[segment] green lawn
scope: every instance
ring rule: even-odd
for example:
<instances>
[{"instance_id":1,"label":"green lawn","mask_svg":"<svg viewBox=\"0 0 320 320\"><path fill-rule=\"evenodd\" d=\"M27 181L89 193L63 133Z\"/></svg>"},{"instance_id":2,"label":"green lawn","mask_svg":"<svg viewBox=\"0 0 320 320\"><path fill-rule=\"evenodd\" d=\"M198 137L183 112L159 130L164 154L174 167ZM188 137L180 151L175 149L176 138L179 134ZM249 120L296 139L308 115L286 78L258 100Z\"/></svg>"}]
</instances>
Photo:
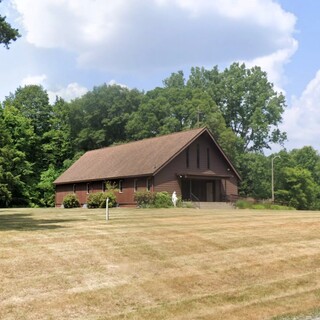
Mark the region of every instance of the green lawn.
<instances>
[{"instance_id":1,"label":"green lawn","mask_svg":"<svg viewBox=\"0 0 320 320\"><path fill-rule=\"evenodd\" d=\"M114 209L110 211L110 221L106 223L104 210L69 209L0 209L0 319L152 319L209 319L286 319L320 313L320 212L236 210L224 211L185 209Z\"/></svg>"}]
</instances>

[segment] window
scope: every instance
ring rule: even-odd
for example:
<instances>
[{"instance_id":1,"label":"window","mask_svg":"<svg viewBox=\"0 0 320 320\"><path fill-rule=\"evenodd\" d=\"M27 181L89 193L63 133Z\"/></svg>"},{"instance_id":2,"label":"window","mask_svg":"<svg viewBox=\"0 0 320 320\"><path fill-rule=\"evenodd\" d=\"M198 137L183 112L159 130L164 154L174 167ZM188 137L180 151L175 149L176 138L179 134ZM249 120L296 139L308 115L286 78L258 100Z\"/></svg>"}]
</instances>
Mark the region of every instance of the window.
<instances>
[{"instance_id":1,"label":"window","mask_svg":"<svg viewBox=\"0 0 320 320\"><path fill-rule=\"evenodd\" d=\"M123 180L119 180L119 186L118 184L119 188L119 193L122 193L123 191Z\"/></svg>"},{"instance_id":2,"label":"window","mask_svg":"<svg viewBox=\"0 0 320 320\"><path fill-rule=\"evenodd\" d=\"M211 149L207 148L207 168L210 169L210 150Z\"/></svg>"},{"instance_id":3,"label":"window","mask_svg":"<svg viewBox=\"0 0 320 320\"><path fill-rule=\"evenodd\" d=\"M91 193L90 192L90 183L87 183L87 194Z\"/></svg>"},{"instance_id":4,"label":"window","mask_svg":"<svg viewBox=\"0 0 320 320\"><path fill-rule=\"evenodd\" d=\"M152 183L151 178L148 178L147 181L147 191L150 191L151 189Z\"/></svg>"},{"instance_id":5,"label":"window","mask_svg":"<svg viewBox=\"0 0 320 320\"><path fill-rule=\"evenodd\" d=\"M200 146L201 145L197 144L197 168L200 168Z\"/></svg>"},{"instance_id":6,"label":"window","mask_svg":"<svg viewBox=\"0 0 320 320\"><path fill-rule=\"evenodd\" d=\"M186 150L186 168L189 168L189 146Z\"/></svg>"},{"instance_id":7,"label":"window","mask_svg":"<svg viewBox=\"0 0 320 320\"><path fill-rule=\"evenodd\" d=\"M138 179L134 179L134 192L137 192L138 190Z\"/></svg>"},{"instance_id":8,"label":"window","mask_svg":"<svg viewBox=\"0 0 320 320\"><path fill-rule=\"evenodd\" d=\"M105 193L106 189L105 181L102 181L102 186L101 189L103 193L104 191Z\"/></svg>"},{"instance_id":9,"label":"window","mask_svg":"<svg viewBox=\"0 0 320 320\"><path fill-rule=\"evenodd\" d=\"M76 184L73 184L73 193L76 193Z\"/></svg>"}]
</instances>

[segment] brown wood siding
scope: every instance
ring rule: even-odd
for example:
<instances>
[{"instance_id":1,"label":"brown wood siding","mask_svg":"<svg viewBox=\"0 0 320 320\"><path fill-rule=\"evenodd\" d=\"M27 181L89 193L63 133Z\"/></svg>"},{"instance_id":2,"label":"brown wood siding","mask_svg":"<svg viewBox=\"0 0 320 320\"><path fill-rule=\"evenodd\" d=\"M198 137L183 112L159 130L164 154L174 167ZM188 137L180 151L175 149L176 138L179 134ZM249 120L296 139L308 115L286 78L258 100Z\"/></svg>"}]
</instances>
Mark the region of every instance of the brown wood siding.
<instances>
[{"instance_id":1,"label":"brown wood siding","mask_svg":"<svg viewBox=\"0 0 320 320\"><path fill-rule=\"evenodd\" d=\"M62 205L64 197L68 194L73 194L74 189L74 185L75 185L75 189L76 191L75 193L77 196L81 205L85 204L87 201L87 195L88 197L87 188L87 183L76 183L78 184L74 184L58 185L56 187L56 206L60 207Z\"/></svg>"},{"instance_id":2,"label":"brown wood siding","mask_svg":"<svg viewBox=\"0 0 320 320\"><path fill-rule=\"evenodd\" d=\"M187 169L187 154L186 149L181 153L162 169L154 178L154 188L155 192L164 191L171 193L176 190L178 196L181 196L181 184L177 174L203 175L232 176L230 179L226 179L226 183L224 187L224 179L221 180L219 188L221 188L221 192L226 193L228 195L233 194L237 194L237 184L238 182L236 177L218 149L207 134L204 134L194 141L189 147L189 166ZM200 167L197 166L197 152L198 144L200 149L199 152L200 157L199 161ZM210 169L208 169L208 158L207 149L209 149Z\"/></svg>"},{"instance_id":3,"label":"brown wood siding","mask_svg":"<svg viewBox=\"0 0 320 320\"><path fill-rule=\"evenodd\" d=\"M227 180L227 195L238 195L238 180L234 177L229 180Z\"/></svg>"},{"instance_id":4,"label":"brown wood siding","mask_svg":"<svg viewBox=\"0 0 320 320\"><path fill-rule=\"evenodd\" d=\"M135 192L134 189L134 182L136 179L137 183L137 192L144 191L146 191L146 179L145 177L142 177L138 178L133 178L123 179L123 189L122 193L118 192L117 193L117 201L120 205L123 204L135 204L134 197Z\"/></svg>"},{"instance_id":5,"label":"brown wood siding","mask_svg":"<svg viewBox=\"0 0 320 320\"><path fill-rule=\"evenodd\" d=\"M88 191L88 183L67 184L63 185L56 185L56 206L61 207L64 197L68 194L73 193L74 185L76 186L76 194L80 202L81 206L87 203L87 198L90 193L101 192L103 191L103 185L104 181L95 181L89 183L89 194ZM122 192L116 191L117 204L123 205L126 204L131 205L135 204L134 197L135 192L134 189L134 180L138 181L137 182L137 192L146 191L147 189L147 177L139 177L135 178L122 179ZM151 181L151 191L153 191L153 179L154 178L150 177ZM119 180L112 180L109 182L113 183L118 184Z\"/></svg>"},{"instance_id":6,"label":"brown wood siding","mask_svg":"<svg viewBox=\"0 0 320 320\"><path fill-rule=\"evenodd\" d=\"M181 170L181 166L186 167L186 154L187 153L183 152L179 155L164 168L154 177L154 192L168 191L171 195L176 190L177 196L181 196L181 187L177 175Z\"/></svg>"},{"instance_id":7,"label":"brown wood siding","mask_svg":"<svg viewBox=\"0 0 320 320\"><path fill-rule=\"evenodd\" d=\"M189 168L186 168L186 159L180 160L179 169L180 171L188 173L210 174L223 175L230 175L229 167L228 164L223 157L218 149L214 144L209 136L205 134L201 136L189 146ZM197 147L198 143L200 148L200 165L197 169ZM209 149L210 167L208 170L207 159L207 149ZM182 152L182 156L186 156L186 152Z\"/></svg>"},{"instance_id":8,"label":"brown wood siding","mask_svg":"<svg viewBox=\"0 0 320 320\"><path fill-rule=\"evenodd\" d=\"M116 191L116 195L117 203L125 203L130 202L131 189L131 179L121 179L122 183L122 191L119 191L121 190Z\"/></svg>"},{"instance_id":9,"label":"brown wood siding","mask_svg":"<svg viewBox=\"0 0 320 320\"><path fill-rule=\"evenodd\" d=\"M63 198L68 194L73 193L73 184L67 184L65 185L57 185L56 188L56 201L55 199L56 206L61 207L61 206L63 202Z\"/></svg>"}]
</instances>

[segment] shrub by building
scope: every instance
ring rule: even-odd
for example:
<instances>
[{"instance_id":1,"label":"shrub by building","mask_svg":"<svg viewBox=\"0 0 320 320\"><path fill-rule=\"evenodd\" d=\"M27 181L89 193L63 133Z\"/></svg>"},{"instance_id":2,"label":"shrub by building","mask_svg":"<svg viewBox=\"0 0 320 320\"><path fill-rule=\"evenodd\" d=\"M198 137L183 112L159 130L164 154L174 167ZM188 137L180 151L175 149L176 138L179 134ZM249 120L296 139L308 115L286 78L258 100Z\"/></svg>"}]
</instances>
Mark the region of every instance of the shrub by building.
<instances>
[{"instance_id":1,"label":"shrub by building","mask_svg":"<svg viewBox=\"0 0 320 320\"><path fill-rule=\"evenodd\" d=\"M78 197L74 194L67 194L63 199L63 207L66 208L75 208L80 207L80 203Z\"/></svg>"}]
</instances>

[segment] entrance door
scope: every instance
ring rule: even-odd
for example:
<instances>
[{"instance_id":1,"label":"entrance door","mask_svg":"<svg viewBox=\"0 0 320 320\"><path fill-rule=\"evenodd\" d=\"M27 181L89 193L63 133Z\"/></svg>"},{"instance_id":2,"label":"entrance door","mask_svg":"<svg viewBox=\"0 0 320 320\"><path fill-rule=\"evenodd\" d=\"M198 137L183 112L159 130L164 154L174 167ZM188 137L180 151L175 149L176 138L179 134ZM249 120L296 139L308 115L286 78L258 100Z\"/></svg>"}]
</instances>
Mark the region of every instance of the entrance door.
<instances>
[{"instance_id":1,"label":"entrance door","mask_svg":"<svg viewBox=\"0 0 320 320\"><path fill-rule=\"evenodd\" d=\"M207 200L206 199L206 186L205 181L196 179L183 179L181 183L182 199L185 200L191 200L194 198L198 200L196 201L209 201Z\"/></svg>"},{"instance_id":2,"label":"entrance door","mask_svg":"<svg viewBox=\"0 0 320 320\"><path fill-rule=\"evenodd\" d=\"M191 200L194 196L198 201L207 202L211 202L220 201L220 184L219 186L220 181L218 180L185 179L181 179L181 191L183 200Z\"/></svg>"},{"instance_id":3,"label":"entrance door","mask_svg":"<svg viewBox=\"0 0 320 320\"><path fill-rule=\"evenodd\" d=\"M214 189L213 186L213 182L206 182L206 201L209 202L213 202L214 200L213 193Z\"/></svg>"},{"instance_id":4,"label":"entrance door","mask_svg":"<svg viewBox=\"0 0 320 320\"><path fill-rule=\"evenodd\" d=\"M181 184L182 200L190 201L191 199L191 180L182 179Z\"/></svg>"}]
</instances>

